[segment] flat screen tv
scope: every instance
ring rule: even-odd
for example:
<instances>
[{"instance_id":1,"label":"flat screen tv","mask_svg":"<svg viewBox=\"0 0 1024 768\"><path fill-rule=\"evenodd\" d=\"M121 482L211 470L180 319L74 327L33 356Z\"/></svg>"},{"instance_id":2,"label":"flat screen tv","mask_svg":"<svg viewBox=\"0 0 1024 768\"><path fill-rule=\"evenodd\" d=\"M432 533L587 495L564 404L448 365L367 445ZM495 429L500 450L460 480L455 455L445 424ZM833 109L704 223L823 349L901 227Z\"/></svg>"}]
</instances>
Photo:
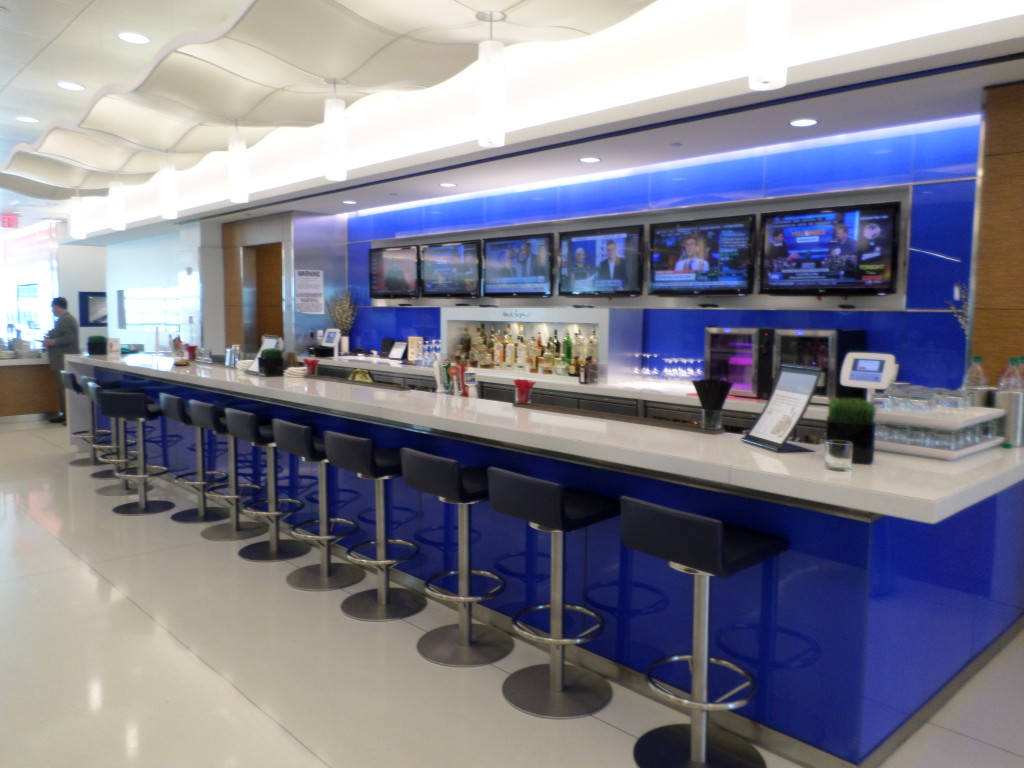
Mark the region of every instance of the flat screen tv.
<instances>
[{"instance_id":1,"label":"flat screen tv","mask_svg":"<svg viewBox=\"0 0 1024 768\"><path fill-rule=\"evenodd\" d=\"M640 293L640 251L642 240L642 226L592 230L567 233L560 236L561 251L559 292L563 295L635 295Z\"/></svg>"},{"instance_id":2,"label":"flat screen tv","mask_svg":"<svg viewBox=\"0 0 1024 768\"><path fill-rule=\"evenodd\" d=\"M484 254L483 293L487 296L550 296L552 292L552 251L553 239L551 235L531 235L485 240L483 244Z\"/></svg>"},{"instance_id":3,"label":"flat screen tv","mask_svg":"<svg viewBox=\"0 0 1024 768\"><path fill-rule=\"evenodd\" d=\"M711 220L651 224L648 269L648 293L658 295L729 294L745 294L751 292L754 260L754 216L744 216Z\"/></svg>"},{"instance_id":4,"label":"flat screen tv","mask_svg":"<svg viewBox=\"0 0 1024 768\"><path fill-rule=\"evenodd\" d=\"M476 297L480 295L480 241L422 245L420 251L420 283L422 296L447 297Z\"/></svg>"},{"instance_id":5,"label":"flat screen tv","mask_svg":"<svg viewBox=\"0 0 1024 768\"><path fill-rule=\"evenodd\" d=\"M895 291L899 232L899 203L881 203L766 214L762 217L761 236L761 292L771 294L886 294Z\"/></svg>"},{"instance_id":6,"label":"flat screen tv","mask_svg":"<svg viewBox=\"0 0 1024 768\"><path fill-rule=\"evenodd\" d=\"M417 296L417 278L418 246L405 246L403 247L380 248L370 249L370 298L413 298Z\"/></svg>"}]
</instances>

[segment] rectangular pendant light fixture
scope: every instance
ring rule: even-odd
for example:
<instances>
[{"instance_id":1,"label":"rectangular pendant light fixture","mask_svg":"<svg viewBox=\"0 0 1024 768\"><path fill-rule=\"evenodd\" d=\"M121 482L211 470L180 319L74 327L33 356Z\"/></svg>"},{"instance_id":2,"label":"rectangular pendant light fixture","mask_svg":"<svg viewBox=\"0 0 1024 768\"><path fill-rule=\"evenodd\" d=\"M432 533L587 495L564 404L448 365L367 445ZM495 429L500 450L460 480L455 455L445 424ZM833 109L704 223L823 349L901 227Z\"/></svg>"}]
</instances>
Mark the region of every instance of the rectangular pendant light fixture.
<instances>
[{"instance_id":1,"label":"rectangular pendant light fixture","mask_svg":"<svg viewBox=\"0 0 1024 768\"><path fill-rule=\"evenodd\" d=\"M327 98L324 105L324 176L327 180L336 181L344 181L347 177L348 132L347 130L346 105L344 101L336 98Z\"/></svg>"},{"instance_id":2,"label":"rectangular pendant light fixture","mask_svg":"<svg viewBox=\"0 0 1024 768\"><path fill-rule=\"evenodd\" d=\"M171 161L164 161L157 177L158 187L160 215L165 220L176 220L179 214L178 201L178 185L177 172Z\"/></svg>"},{"instance_id":3,"label":"rectangular pendant light fixture","mask_svg":"<svg viewBox=\"0 0 1024 768\"><path fill-rule=\"evenodd\" d=\"M478 43L477 82L477 129L478 143L481 147L494 148L505 146L505 132L506 104L507 97L503 42L494 40L486 40Z\"/></svg>"},{"instance_id":4,"label":"rectangular pendant light fixture","mask_svg":"<svg viewBox=\"0 0 1024 768\"><path fill-rule=\"evenodd\" d=\"M237 133L229 138L228 149L228 200L233 203L249 203L249 171L246 141L244 137Z\"/></svg>"},{"instance_id":5,"label":"rectangular pendant light fixture","mask_svg":"<svg viewBox=\"0 0 1024 768\"><path fill-rule=\"evenodd\" d=\"M84 210L82 198L76 196L69 201L68 228L68 233L71 238L77 240L85 239L86 235L84 216Z\"/></svg>"},{"instance_id":6,"label":"rectangular pendant light fixture","mask_svg":"<svg viewBox=\"0 0 1024 768\"><path fill-rule=\"evenodd\" d=\"M751 90L760 91L779 89L786 85L788 64L786 53L789 47L789 0L747 0L748 40L748 86Z\"/></svg>"},{"instance_id":7,"label":"rectangular pendant light fixture","mask_svg":"<svg viewBox=\"0 0 1024 768\"><path fill-rule=\"evenodd\" d=\"M122 182L118 181L114 181L110 183L107 196L108 218L108 223L110 228L115 231L124 231L126 228L126 213L125 190Z\"/></svg>"}]
</instances>

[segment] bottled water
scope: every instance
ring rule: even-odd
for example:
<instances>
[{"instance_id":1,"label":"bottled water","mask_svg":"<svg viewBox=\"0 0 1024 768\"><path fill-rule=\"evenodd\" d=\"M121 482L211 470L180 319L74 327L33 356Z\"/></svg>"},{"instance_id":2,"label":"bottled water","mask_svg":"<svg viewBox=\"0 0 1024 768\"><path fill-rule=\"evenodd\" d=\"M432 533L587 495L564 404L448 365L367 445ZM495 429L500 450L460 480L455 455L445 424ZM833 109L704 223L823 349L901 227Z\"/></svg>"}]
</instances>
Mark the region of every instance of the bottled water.
<instances>
[{"instance_id":1,"label":"bottled water","mask_svg":"<svg viewBox=\"0 0 1024 768\"><path fill-rule=\"evenodd\" d=\"M963 383L965 389L969 388L988 387L988 381L982 366L982 356L975 355L966 371Z\"/></svg>"},{"instance_id":2,"label":"bottled water","mask_svg":"<svg viewBox=\"0 0 1024 768\"><path fill-rule=\"evenodd\" d=\"M999 391L1021 391L1023 385L1020 376L1020 359L1015 357L1010 358L1007 366L1000 378L998 384Z\"/></svg>"}]
</instances>

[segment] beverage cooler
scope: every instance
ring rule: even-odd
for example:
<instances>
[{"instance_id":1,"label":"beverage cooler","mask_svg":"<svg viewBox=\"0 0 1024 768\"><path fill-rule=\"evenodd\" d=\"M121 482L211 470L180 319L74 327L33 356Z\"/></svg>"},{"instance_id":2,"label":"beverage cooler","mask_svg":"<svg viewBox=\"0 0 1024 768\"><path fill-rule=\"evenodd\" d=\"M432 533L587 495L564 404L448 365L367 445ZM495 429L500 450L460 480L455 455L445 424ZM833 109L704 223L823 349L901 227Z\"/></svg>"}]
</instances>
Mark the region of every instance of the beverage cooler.
<instances>
[{"instance_id":1,"label":"beverage cooler","mask_svg":"<svg viewBox=\"0 0 1024 768\"><path fill-rule=\"evenodd\" d=\"M862 391L848 392L838 384L839 370L847 351L865 351L865 332L858 330L823 330L707 327L705 331L705 376L729 380L733 385L730 393L738 396L769 398L781 364L789 364L820 368L823 374L812 402L825 403L829 398L841 395L858 396Z\"/></svg>"}]
</instances>

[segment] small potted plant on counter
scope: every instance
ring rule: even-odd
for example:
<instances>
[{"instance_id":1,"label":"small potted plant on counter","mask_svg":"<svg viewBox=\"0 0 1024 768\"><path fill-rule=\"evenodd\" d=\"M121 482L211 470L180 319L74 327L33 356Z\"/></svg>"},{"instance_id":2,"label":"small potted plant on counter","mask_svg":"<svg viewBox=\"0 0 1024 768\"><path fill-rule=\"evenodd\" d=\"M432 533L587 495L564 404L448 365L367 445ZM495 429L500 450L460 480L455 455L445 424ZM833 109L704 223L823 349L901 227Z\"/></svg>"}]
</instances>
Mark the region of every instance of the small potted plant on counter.
<instances>
[{"instance_id":1,"label":"small potted plant on counter","mask_svg":"<svg viewBox=\"0 0 1024 768\"><path fill-rule=\"evenodd\" d=\"M90 335L87 340L87 351L90 356L104 356L107 352L107 340L105 336L101 335Z\"/></svg>"},{"instance_id":2,"label":"small potted plant on counter","mask_svg":"<svg viewBox=\"0 0 1024 768\"><path fill-rule=\"evenodd\" d=\"M843 398L830 399L827 426L827 439L849 440L853 445L853 462L857 464L871 464L873 460L874 428L874 403L858 398Z\"/></svg>"},{"instance_id":3,"label":"small potted plant on counter","mask_svg":"<svg viewBox=\"0 0 1024 768\"><path fill-rule=\"evenodd\" d=\"M283 350L276 348L271 348L262 350L260 355L259 368L259 375L264 376L282 376L284 368L284 359Z\"/></svg>"}]
</instances>

